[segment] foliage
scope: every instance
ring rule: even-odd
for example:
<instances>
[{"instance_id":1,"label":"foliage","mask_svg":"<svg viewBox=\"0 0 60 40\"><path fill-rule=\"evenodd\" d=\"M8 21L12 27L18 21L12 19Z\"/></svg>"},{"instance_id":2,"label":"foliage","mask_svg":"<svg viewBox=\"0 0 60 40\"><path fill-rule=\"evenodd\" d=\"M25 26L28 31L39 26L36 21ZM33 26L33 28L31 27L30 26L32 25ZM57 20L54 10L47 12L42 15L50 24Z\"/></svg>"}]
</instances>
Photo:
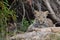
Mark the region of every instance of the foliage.
<instances>
[{"instance_id":1,"label":"foliage","mask_svg":"<svg viewBox=\"0 0 60 40\"><path fill-rule=\"evenodd\" d=\"M31 19L30 24L26 19L25 17L22 22L22 28L21 26L20 30L25 32L31 23L33 23L33 22Z\"/></svg>"},{"instance_id":2,"label":"foliage","mask_svg":"<svg viewBox=\"0 0 60 40\"><path fill-rule=\"evenodd\" d=\"M1 33L0 37L0 39L2 35L2 38L5 36L7 35L5 34L14 35L14 32L12 31L8 33L6 28L7 28L8 23L6 22L11 19L9 18L12 17L13 21L16 22L16 18L15 11L9 9L8 7L9 5L7 0L3 0L5 1L0 1L0 35ZM22 31L25 32L30 24L32 23L32 19L30 23L25 19L27 18L24 18L22 22L22 27L21 25L20 30L18 27L17 32L20 31L18 32Z\"/></svg>"},{"instance_id":3,"label":"foliage","mask_svg":"<svg viewBox=\"0 0 60 40\"><path fill-rule=\"evenodd\" d=\"M8 1L9 0L3 0L5 5L5 6L9 6Z\"/></svg>"},{"instance_id":4,"label":"foliage","mask_svg":"<svg viewBox=\"0 0 60 40\"><path fill-rule=\"evenodd\" d=\"M29 25L28 21L27 21L25 17L22 22L22 27L19 29L22 31L26 31Z\"/></svg>"},{"instance_id":5,"label":"foliage","mask_svg":"<svg viewBox=\"0 0 60 40\"><path fill-rule=\"evenodd\" d=\"M7 32L6 31L7 25L7 21L11 19L8 18L12 17L13 20L16 21L16 16L14 11L9 9L7 6L8 5L5 5L3 1L0 1L0 34L2 34L2 38Z\"/></svg>"}]
</instances>

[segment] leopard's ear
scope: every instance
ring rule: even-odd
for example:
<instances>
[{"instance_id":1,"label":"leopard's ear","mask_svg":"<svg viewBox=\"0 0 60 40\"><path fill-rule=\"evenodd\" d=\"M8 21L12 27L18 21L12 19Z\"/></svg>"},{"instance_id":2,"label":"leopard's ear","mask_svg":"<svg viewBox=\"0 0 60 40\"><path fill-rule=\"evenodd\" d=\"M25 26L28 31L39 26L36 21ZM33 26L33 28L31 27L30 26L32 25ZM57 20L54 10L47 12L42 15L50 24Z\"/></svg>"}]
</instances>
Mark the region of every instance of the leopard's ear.
<instances>
[{"instance_id":1,"label":"leopard's ear","mask_svg":"<svg viewBox=\"0 0 60 40\"><path fill-rule=\"evenodd\" d=\"M47 11L43 12L47 15L50 13Z\"/></svg>"},{"instance_id":2,"label":"leopard's ear","mask_svg":"<svg viewBox=\"0 0 60 40\"><path fill-rule=\"evenodd\" d=\"M39 12L39 11L34 10L34 14L40 13Z\"/></svg>"},{"instance_id":3,"label":"leopard's ear","mask_svg":"<svg viewBox=\"0 0 60 40\"><path fill-rule=\"evenodd\" d=\"M45 16L46 17L47 17L49 13L50 12L46 11L44 12L43 12Z\"/></svg>"}]
</instances>

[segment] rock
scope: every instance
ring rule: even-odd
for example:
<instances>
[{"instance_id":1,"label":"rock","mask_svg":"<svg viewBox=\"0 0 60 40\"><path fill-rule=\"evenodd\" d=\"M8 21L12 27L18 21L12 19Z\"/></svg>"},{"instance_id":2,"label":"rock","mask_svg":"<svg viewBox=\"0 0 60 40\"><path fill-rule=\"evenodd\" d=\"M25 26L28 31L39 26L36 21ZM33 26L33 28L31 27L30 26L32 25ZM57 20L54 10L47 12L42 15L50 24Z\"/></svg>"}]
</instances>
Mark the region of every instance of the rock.
<instances>
[{"instance_id":1,"label":"rock","mask_svg":"<svg viewBox=\"0 0 60 40\"><path fill-rule=\"evenodd\" d=\"M12 40L17 40L15 39L24 40L60 40L60 32L59 34L60 30L60 27L50 27L48 28L39 28L41 29L37 28L36 27L35 31L30 32L26 32L22 34L18 34L11 37L9 38ZM56 31L56 29L57 29L57 30Z\"/></svg>"}]
</instances>

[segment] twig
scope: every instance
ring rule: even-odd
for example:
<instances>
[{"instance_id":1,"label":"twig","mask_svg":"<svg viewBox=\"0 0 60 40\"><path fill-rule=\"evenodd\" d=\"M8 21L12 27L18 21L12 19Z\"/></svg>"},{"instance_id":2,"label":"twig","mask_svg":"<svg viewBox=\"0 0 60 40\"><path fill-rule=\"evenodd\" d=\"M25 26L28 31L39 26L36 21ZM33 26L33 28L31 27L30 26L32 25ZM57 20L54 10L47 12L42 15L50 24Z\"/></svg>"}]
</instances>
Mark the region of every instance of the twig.
<instances>
[{"instance_id":1,"label":"twig","mask_svg":"<svg viewBox=\"0 0 60 40\"><path fill-rule=\"evenodd\" d=\"M14 0L11 4L9 8L10 9L11 9L13 5L16 1L17 0Z\"/></svg>"},{"instance_id":2,"label":"twig","mask_svg":"<svg viewBox=\"0 0 60 40\"><path fill-rule=\"evenodd\" d=\"M23 27L23 22L25 15L25 10L24 3L22 1L23 9L23 16L22 21L22 25Z\"/></svg>"},{"instance_id":3,"label":"twig","mask_svg":"<svg viewBox=\"0 0 60 40\"><path fill-rule=\"evenodd\" d=\"M56 1L58 5L60 5L60 1L58 0Z\"/></svg>"}]
</instances>

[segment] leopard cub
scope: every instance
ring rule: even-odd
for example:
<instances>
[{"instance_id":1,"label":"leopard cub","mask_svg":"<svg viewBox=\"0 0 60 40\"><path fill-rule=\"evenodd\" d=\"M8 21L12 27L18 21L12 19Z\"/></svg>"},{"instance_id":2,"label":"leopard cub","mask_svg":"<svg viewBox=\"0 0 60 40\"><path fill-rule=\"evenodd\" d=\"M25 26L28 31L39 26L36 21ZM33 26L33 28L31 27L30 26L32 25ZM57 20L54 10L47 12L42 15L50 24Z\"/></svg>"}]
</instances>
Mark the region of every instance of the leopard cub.
<instances>
[{"instance_id":1,"label":"leopard cub","mask_svg":"<svg viewBox=\"0 0 60 40\"><path fill-rule=\"evenodd\" d=\"M48 11L42 12L44 11L34 11L35 18L33 24L31 24L28 28L28 32L30 29L30 31L35 28L42 28L49 27L53 27L54 25L51 19L47 18L47 15L50 13Z\"/></svg>"}]
</instances>

